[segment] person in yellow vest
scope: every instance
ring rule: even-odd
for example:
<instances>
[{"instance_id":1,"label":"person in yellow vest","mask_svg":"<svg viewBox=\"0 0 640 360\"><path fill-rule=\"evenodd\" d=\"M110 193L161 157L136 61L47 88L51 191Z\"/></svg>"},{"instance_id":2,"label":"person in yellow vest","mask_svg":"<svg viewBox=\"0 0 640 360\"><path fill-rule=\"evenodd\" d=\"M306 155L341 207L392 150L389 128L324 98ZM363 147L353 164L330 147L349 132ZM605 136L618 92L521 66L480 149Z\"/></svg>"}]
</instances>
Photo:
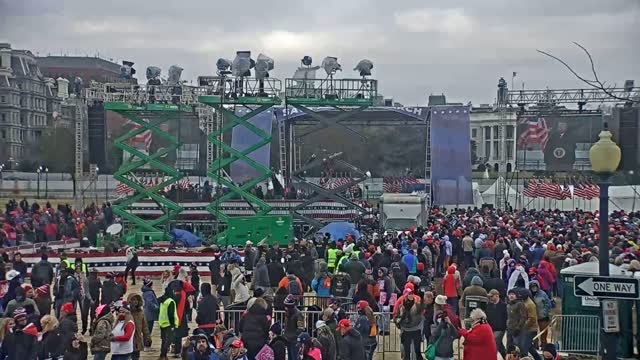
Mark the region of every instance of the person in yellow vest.
<instances>
[{"instance_id":1,"label":"person in yellow vest","mask_svg":"<svg viewBox=\"0 0 640 360\"><path fill-rule=\"evenodd\" d=\"M78 257L76 258L75 259L75 263L71 265L71 268L75 270L78 266L81 269L82 273L86 275L88 270L87 264L83 263L83 262L82 258Z\"/></svg>"},{"instance_id":2,"label":"person in yellow vest","mask_svg":"<svg viewBox=\"0 0 640 360\"><path fill-rule=\"evenodd\" d=\"M162 297L157 299L160 305L159 309L158 322L161 333L161 347L159 360L167 360L167 355L170 345L174 339L174 331L179 325L179 320L177 310L177 305L175 299L175 294L173 290L168 287Z\"/></svg>"},{"instance_id":3,"label":"person in yellow vest","mask_svg":"<svg viewBox=\"0 0 640 360\"><path fill-rule=\"evenodd\" d=\"M341 271L343 271L342 268L350 259L352 254L356 254L359 259L359 255L360 251L354 251L354 244L352 243L347 246L345 246L343 250L344 254L340 259L336 267Z\"/></svg>"},{"instance_id":4,"label":"person in yellow vest","mask_svg":"<svg viewBox=\"0 0 640 360\"><path fill-rule=\"evenodd\" d=\"M336 266L337 258L338 260L338 251L339 251L336 247L336 246L335 242L330 244L330 248L327 250L327 254L326 258L327 262L327 267L329 271L333 273Z\"/></svg>"},{"instance_id":5,"label":"person in yellow vest","mask_svg":"<svg viewBox=\"0 0 640 360\"><path fill-rule=\"evenodd\" d=\"M66 254L62 253L60 256L61 264L64 264L65 266L65 268L74 268L73 263L68 259Z\"/></svg>"}]
</instances>

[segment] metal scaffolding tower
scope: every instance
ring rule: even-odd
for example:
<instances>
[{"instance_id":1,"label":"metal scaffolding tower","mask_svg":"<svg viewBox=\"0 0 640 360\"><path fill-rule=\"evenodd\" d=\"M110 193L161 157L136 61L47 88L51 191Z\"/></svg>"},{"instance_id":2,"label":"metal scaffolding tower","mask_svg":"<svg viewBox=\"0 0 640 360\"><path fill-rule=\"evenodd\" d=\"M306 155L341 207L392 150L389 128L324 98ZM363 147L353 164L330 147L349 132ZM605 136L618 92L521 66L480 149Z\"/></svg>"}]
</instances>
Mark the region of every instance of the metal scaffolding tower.
<instances>
[{"instance_id":1,"label":"metal scaffolding tower","mask_svg":"<svg viewBox=\"0 0 640 360\"><path fill-rule=\"evenodd\" d=\"M213 107L217 116L218 126L216 130L208 134L208 141L215 145L219 154L209 167L208 176L215 180L217 190L220 184L231 190L225 194L216 191L215 199L209 204L207 210L216 217L216 226L221 222L227 222L230 218L221 209L222 203L233 197L239 197L247 201L255 211L255 216L267 215L271 210L271 206L266 202L253 195L250 191L257 185L270 178L272 173L270 169L251 159L248 155L258 149L271 143L272 136L251 123L250 119L276 105L281 103L279 96L281 89L281 81L271 78L260 79L250 78L238 78L230 79L223 76L210 80L208 94L199 96L198 102ZM237 150L224 142L224 133L231 131L238 126L244 127L258 136L260 140L242 151ZM241 160L258 171L259 175L242 184L237 184L224 175L224 171L234 162ZM218 241L226 237L226 230L215 235ZM246 113L239 116L236 111L237 107L245 109Z\"/></svg>"},{"instance_id":2,"label":"metal scaffolding tower","mask_svg":"<svg viewBox=\"0 0 640 360\"><path fill-rule=\"evenodd\" d=\"M364 213L363 208L338 194L367 178L358 168L341 160L334 159L337 163L346 168L355 176L348 184L331 189L325 189L300 176L304 171L319 165L320 158L302 166L300 139L322 129L330 127L340 127L363 139L362 135L342 123L342 122L374 105L377 94L377 81L363 77L359 79L334 79L331 75L324 79L300 79L290 78L285 80L285 88L284 131L278 130L282 135L289 134L288 148L281 145L281 151L286 148L289 161L286 165L287 156L280 155L281 168L301 185L318 193L316 197L291 210L292 216L302 219L310 225L317 228L323 224L313 220L309 219L300 215L299 210L324 197L332 198L342 203L348 207ZM319 126L302 134L296 134L293 120L288 119L290 106L304 113L317 122ZM339 113L335 116L328 116L328 113L317 111L316 107L332 107Z\"/></svg>"}]
</instances>

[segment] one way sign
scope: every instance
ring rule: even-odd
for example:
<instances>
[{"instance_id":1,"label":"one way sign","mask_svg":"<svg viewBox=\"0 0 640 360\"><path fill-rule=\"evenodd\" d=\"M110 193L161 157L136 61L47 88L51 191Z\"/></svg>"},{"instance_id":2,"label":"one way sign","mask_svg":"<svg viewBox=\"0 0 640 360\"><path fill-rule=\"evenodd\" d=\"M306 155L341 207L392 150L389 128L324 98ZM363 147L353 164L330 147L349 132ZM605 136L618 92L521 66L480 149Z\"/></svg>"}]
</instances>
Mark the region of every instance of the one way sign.
<instances>
[{"instance_id":1,"label":"one way sign","mask_svg":"<svg viewBox=\"0 0 640 360\"><path fill-rule=\"evenodd\" d=\"M577 296L593 296L605 298L634 299L640 299L640 279L615 277L583 276L575 276L574 281L574 294Z\"/></svg>"}]
</instances>

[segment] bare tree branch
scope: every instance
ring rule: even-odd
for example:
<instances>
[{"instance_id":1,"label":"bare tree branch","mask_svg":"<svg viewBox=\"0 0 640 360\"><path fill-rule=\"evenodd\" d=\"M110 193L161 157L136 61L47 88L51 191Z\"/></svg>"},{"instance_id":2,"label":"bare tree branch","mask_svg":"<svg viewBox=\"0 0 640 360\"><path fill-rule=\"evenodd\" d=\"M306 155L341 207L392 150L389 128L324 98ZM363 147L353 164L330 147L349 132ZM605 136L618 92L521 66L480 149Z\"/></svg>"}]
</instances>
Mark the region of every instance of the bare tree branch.
<instances>
[{"instance_id":1,"label":"bare tree branch","mask_svg":"<svg viewBox=\"0 0 640 360\"><path fill-rule=\"evenodd\" d=\"M615 95L611 89L615 89L615 85L607 87L605 82L601 81L598 76L593 58L588 49L577 42L572 42L585 53L589 60L594 78L594 80L587 79L576 72L570 65L560 58L548 52L538 50L536 51L558 62L568 69L575 77L591 87L602 91L608 96L615 99L627 102L640 102L640 100L629 97L622 97Z\"/></svg>"}]
</instances>

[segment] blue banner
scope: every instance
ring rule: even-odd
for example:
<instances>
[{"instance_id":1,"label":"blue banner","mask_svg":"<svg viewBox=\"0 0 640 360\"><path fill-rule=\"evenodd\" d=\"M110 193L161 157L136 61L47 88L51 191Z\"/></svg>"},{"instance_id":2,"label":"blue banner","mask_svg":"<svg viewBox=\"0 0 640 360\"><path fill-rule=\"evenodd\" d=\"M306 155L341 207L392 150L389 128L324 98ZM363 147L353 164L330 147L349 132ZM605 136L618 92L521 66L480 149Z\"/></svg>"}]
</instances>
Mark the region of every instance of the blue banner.
<instances>
[{"instance_id":1,"label":"blue banner","mask_svg":"<svg viewBox=\"0 0 640 360\"><path fill-rule=\"evenodd\" d=\"M470 106L436 106L431 109L430 128L431 156L432 173L431 180L434 205L460 205L473 204L470 140Z\"/></svg>"},{"instance_id":2,"label":"blue banner","mask_svg":"<svg viewBox=\"0 0 640 360\"><path fill-rule=\"evenodd\" d=\"M261 140L259 136L244 126L239 125L233 128L231 145L235 150L242 151L250 147ZM230 175L233 181L237 184L245 182L261 174L258 170L254 168L242 160L237 160L230 165ZM272 134L272 124L273 114L271 108L250 118L248 122L256 126L270 135ZM248 157L270 169L270 158L271 142L248 154ZM247 111L243 109L236 111L237 116L244 115Z\"/></svg>"}]
</instances>

